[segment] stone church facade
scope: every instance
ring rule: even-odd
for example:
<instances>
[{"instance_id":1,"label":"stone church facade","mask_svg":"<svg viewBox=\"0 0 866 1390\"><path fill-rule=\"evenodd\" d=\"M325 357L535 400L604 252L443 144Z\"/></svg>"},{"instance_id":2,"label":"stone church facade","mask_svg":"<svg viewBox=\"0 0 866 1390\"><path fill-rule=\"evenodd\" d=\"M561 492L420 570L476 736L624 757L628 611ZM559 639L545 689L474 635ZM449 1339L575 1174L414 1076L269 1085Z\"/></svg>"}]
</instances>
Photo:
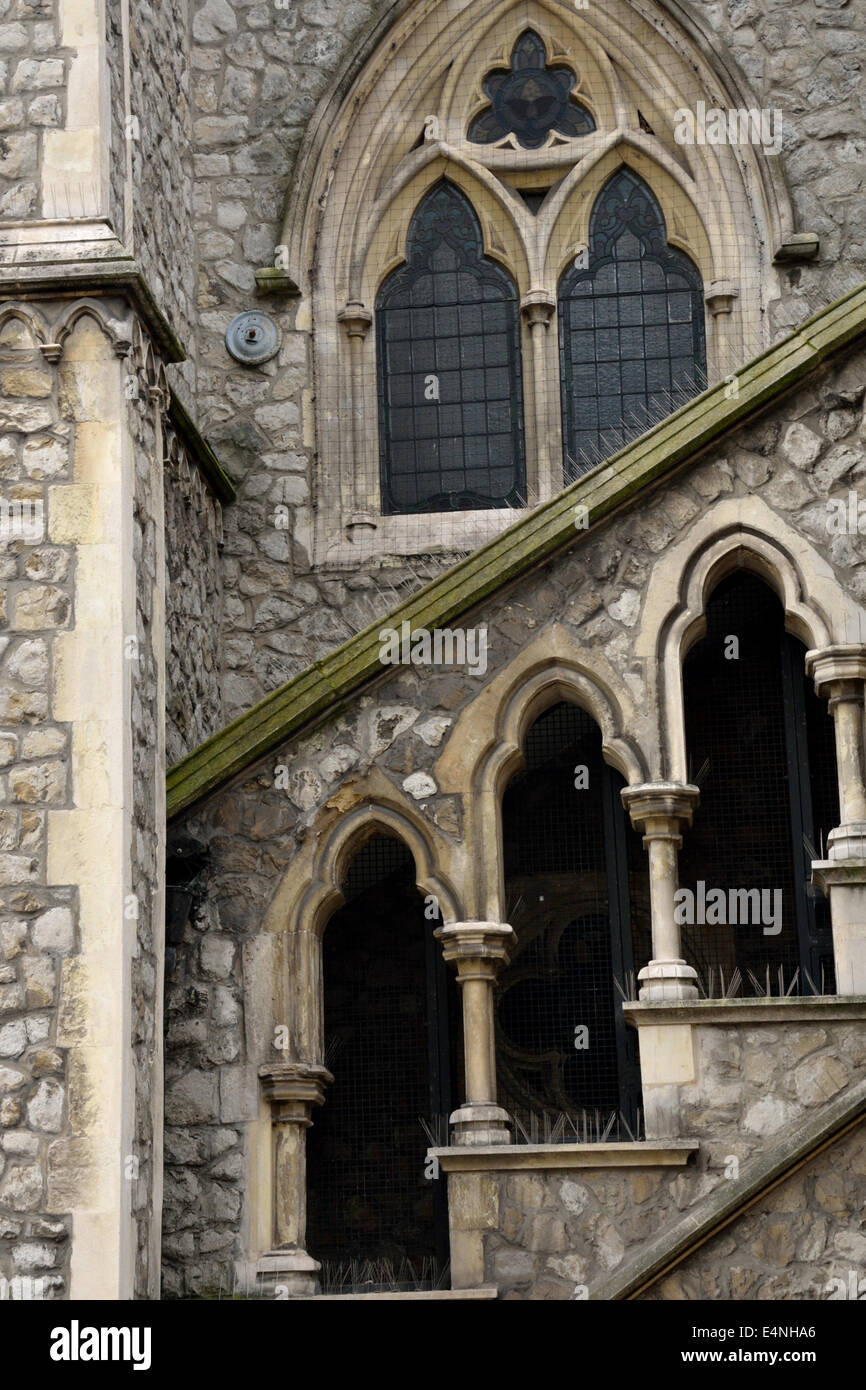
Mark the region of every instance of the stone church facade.
<instances>
[{"instance_id":1,"label":"stone church facade","mask_svg":"<svg viewBox=\"0 0 866 1390\"><path fill-rule=\"evenodd\" d=\"M816 1299L858 1296L866 1271L866 753L866 567L859 490L866 475L865 13L856 0L611 0L400 0L182 1L13 0L0 25L0 1277L39 1278L52 1298L403 1296L446 1299Z\"/></svg>"}]
</instances>

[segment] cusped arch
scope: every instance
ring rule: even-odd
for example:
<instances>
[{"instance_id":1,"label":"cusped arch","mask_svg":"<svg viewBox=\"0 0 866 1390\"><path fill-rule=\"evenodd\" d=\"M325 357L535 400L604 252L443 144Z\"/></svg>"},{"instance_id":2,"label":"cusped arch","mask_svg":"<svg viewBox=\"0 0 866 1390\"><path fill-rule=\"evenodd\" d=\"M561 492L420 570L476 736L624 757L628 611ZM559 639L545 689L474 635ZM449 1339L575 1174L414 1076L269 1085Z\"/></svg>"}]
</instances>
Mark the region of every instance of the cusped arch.
<instances>
[{"instance_id":1,"label":"cusped arch","mask_svg":"<svg viewBox=\"0 0 866 1390\"><path fill-rule=\"evenodd\" d=\"M436 898L444 921L457 921L460 915L459 897L453 885L441 870L441 850L431 829L421 818L395 806L376 801L368 803L347 813L323 840L318 858L317 875L302 909L312 929L321 935L333 913L344 901L341 885L352 861L362 847L376 834L383 834L402 841L412 854L415 864L417 886L422 893Z\"/></svg>"},{"instance_id":2,"label":"cusped arch","mask_svg":"<svg viewBox=\"0 0 866 1390\"><path fill-rule=\"evenodd\" d=\"M9 322L20 322L27 332L30 338L32 347L36 350L48 341L47 329L44 321L39 313L31 307L14 304L5 304L0 312L0 334Z\"/></svg>"},{"instance_id":3,"label":"cusped arch","mask_svg":"<svg viewBox=\"0 0 866 1390\"><path fill-rule=\"evenodd\" d=\"M85 299L76 301L60 318L55 327L55 338L58 345L62 348L78 324L85 318L91 318L111 344L115 352L120 356L125 356L132 348L132 333L129 325L106 314L103 307L97 301Z\"/></svg>"},{"instance_id":4,"label":"cusped arch","mask_svg":"<svg viewBox=\"0 0 866 1390\"><path fill-rule=\"evenodd\" d=\"M811 649L859 639L866 626L866 612L841 588L830 566L804 538L757 497L720 502L685 538L655 565L645 607L647 619L639 637L636 653L656 679L660 721L661 775L679 783L688 781L682 670L687 653L706 631L706 604L714 589L728 575L744 568L761 578L775 592L784 609L786 629Z\"/></svg>"},{"instance_id":5,"label":"cusped arch","mask_svg":"<svg viewBox=\"0 0 866 1390\"><path fill-rule=\"evenodd\" d=\"M585 652L558 622L543 632L506 666L462 713L433 771L441 790L465 792L466 893L469 915L502 921L504 912L501 846L501 799L508 781L525 766L523 748L528 727L547 709L561 701L577 704L592 717L601 730L603 758L632 786L647 781L648 760L635 735L637 718L634 701L627 685L601 654Z\"/></svg>"}]
</instances>

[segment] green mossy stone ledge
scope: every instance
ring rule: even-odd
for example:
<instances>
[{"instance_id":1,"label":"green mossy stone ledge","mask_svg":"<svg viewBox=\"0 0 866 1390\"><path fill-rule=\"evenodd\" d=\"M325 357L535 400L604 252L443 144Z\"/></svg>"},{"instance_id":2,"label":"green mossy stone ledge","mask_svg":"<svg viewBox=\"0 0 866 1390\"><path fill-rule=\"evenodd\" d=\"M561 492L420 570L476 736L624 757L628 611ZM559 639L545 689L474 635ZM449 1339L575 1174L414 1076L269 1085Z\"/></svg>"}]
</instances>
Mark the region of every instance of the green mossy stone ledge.
<instances>
[{"instance_id":1,"label":"green mossy stone ledge","mask_svg":"<svg viewBox=\"0 0 866 1390\"><path fill-rule=\"evenodd\" d=\"M403 620L428 629L445 626L495 592L573 543L657 480L700 453L805 378L824 361L866 332L866 285L861 285L806 321L788 337L744 366L738 377L738 397L728 397L725 381L713 386L607 461L562 491L328 655L294 677L173 766L167 775L167 815L173 819L327 713L336 713L357 690L383 674L378 634L384 625L398 628ZM585 506L587 526L575 530L575 507Z\"/></svg>"}]
</instances>

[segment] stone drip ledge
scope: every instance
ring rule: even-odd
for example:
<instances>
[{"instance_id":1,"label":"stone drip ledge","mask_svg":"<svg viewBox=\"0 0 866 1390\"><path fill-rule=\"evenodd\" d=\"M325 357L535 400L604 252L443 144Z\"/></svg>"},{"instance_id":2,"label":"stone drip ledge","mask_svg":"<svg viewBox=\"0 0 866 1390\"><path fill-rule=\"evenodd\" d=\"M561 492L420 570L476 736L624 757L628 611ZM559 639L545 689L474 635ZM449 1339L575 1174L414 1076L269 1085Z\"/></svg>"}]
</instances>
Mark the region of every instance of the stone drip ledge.
<instances>
[{"instance_id":1,"label":"stone drip ledge","mask_svg":"<svg viewBox=\"0 0 866 1390\"><path fill-rule=\"evenodd\" d=\"M683 1000L636 1002L624 1003L622 1007L627 1021L637 1028L662 1025L691 1025L698 1024L727 1026L740 1024L750 1026L757 1023L838 1022L866 1019L866 995L851 996L830 996L709 1000Z\"/></svg>"},{"instance_id":2,"label":"stone drip ledge","mask_svg":"<svg viewBox=\"0 0 866 1390\"><path fill-rule=\"evenodd\" d=\"M454 1146L429 1150L429 1156L436 1158L444 1172L483 1172L511 1170L527 1171L645 1167L683 1167L700 1147L698 1140L665 1140L609 1143L479 1146Z\"/></svg>"}]
</instances>

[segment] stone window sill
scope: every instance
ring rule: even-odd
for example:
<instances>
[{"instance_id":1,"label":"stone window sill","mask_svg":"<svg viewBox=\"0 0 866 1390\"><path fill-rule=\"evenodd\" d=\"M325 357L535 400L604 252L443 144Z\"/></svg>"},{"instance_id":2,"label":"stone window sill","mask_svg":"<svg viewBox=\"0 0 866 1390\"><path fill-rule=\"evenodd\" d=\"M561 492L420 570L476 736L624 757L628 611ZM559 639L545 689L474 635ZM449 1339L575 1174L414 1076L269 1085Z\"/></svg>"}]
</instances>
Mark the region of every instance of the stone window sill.
<instances>
[{"instance_id":1,"label":"stone window sill","mask_svg":"<svg viewBox=\"0 0 866 1390\"><path fill-rule=\"evenodd\" d=\"M635 1027L647 1026L707 1024L729 1026L736 1023L750 1026L756 1023L843 1021L866 1019L866 996L817 996L809 998L770 998L707 1000L684 1000L633 1002L623 1004L623 1010L627 1020Z\"/></svg>"},{"instance_id":2,"label":"stone window sill","mask_svg":"<svg viewBox=\"0 0 866 1390\"><path fill-rule=\"evenodd\" d=\"M465 1146L430 1149L429 1154L437 1159L444 1172L481 1172L511 1170L552 1170L642 1167L684 1167L699 1148L698 1140L668 1140L663 1142L648 1141L611 1143L478 1146Z\"/></svg>"}]
</instances>

